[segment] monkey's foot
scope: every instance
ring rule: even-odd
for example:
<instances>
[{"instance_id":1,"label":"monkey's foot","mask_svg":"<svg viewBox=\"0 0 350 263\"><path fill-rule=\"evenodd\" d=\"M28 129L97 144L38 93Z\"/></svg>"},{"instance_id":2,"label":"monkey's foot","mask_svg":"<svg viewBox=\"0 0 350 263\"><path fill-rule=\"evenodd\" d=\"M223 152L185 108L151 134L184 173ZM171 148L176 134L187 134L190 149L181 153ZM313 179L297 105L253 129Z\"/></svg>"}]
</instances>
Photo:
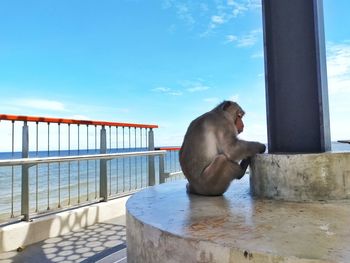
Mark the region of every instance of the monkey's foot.
<instances>
[{"instance_id":1,"label":"monkey's foot","mask_svg":"<svg viewBox=\"0 0 350 263\"><path fill-rule=\"evenodd\" d=\"M223 195L224 192L208 192L202 193L204 192L199 192L195 191L193 187L188 183L186 185L186 191L188 194L192 194L204 196L219 196Z\"/></svg>"},{"instance_id":2,"label":"monkey's foot","mask_svg":"<svg viewBox=\"0 0 350 263\"><path fill-rule=\"evenodd\" d=\"M238 180L242 179L245 174L244 172L243 174L237 177L236 179Z\"/></svg>"},{"instance_id":3,"label":"monkey's foot","mask_svg":"<svg viewBox=\"0 0 350 263\"><path fill-rule=\"evenodd\" d=\"M187 183L186 186L186 192L192 194L196 194L196 193L189 183Z\"/></svg>"}]
</instances>

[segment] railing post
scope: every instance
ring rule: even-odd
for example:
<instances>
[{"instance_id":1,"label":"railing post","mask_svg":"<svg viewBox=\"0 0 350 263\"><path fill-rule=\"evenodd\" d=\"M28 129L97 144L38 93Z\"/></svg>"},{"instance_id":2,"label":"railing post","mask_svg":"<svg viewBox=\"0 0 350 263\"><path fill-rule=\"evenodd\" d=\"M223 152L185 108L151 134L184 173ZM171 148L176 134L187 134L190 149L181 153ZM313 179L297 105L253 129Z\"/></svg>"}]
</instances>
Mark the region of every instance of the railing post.
<instances>
[{"instance_id":1,"label":"railing post","mask_svg":"<svg viewBox=\"0 0 350 263\"><path fill-rule=\"evenodd\" d=\"M30 220L29 215L29 166L25 164L21 166L22 174L21 172L22 179L21 186L22 184L21 193L21 215L23 215L23 219L24 221L28 221ZM22 158L28 158L29 156L29 135L28 126L26 121L24 121L22 129Z\"/></svg>"},{"instance_id":2,"label":"railing post","mask_svg":"<svg viewBox=\"0 0 350 263\"><path fill-rule=\"evenodd\" d=\"M149 156L148 159L148 165L149 175L148 173L149 179L149 186L151 186L155 185L155 160L154 156ZM153 129L150 129L148 135L148 142L149 140L148 149L149 151L153 151L154 149L154 136Z\"/></svg>"},{"instance_id":3,"label":"railing post","mask_svg":"<svg viewBox=\"0 0 350 263\"><path fill-rule=\"evenodd\" d=\"M164 155L160 155L159 158L159 182L160 184L165 183L165 178L166 178L164 170Z\"/></svg>"},{"instance_id":4,"label":"railing post","mask_svg":"<svg viewBox=\"0 0 350 263\"><path fill-rule=\"evenodd\" d=\"M107 160L103 159L101 159L100 162L100 197L103 198L103 201L108 201L108 197L107 174ZM100 152L101 154L105 154L107 153L107 149L106 132L105 126L102 126L100 133Z\"/></svg>"}]
</instances>

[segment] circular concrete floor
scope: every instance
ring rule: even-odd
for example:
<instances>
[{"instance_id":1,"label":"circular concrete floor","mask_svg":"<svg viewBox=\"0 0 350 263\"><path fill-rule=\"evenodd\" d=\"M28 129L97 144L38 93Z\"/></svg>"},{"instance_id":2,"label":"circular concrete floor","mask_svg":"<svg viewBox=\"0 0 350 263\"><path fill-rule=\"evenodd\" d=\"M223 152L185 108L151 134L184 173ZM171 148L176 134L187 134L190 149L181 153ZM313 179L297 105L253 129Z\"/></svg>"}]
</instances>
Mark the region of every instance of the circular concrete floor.
<instances>
[{"instance_id":1,"label":"circular concrete floor","mask_svg":"<svg viewBox=\"0 0 350 263\"><path fill-rule=\"evenodd\" d=\"M137 262L148 263L163 262L167 263L174 262L188 263L195 262L216 262L220 263L235 262L350 262L350 201L341 201L306 203L287 202L268 200L254 200L249 193L249 179L247 175L242 180L233 182L230 188L223 196L215 197L206 197L187 194L185 190L186 180L164 184L149 188L135 194L127 201L127 255L129 263Z\"/></svg>"}]
</instances>

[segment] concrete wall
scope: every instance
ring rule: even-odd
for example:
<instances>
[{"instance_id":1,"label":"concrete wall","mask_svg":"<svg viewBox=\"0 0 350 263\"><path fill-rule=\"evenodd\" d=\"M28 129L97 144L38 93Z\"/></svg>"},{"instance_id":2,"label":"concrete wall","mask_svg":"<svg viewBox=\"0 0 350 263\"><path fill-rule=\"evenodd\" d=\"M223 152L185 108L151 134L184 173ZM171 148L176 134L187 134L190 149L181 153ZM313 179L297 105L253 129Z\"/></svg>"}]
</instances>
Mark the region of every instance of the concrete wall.
<instances>
[{"instance_id":1,"label":"concrete wall","mask_svg":"<svg viewBox=\"0 0 350 263\"><path fill-rule=\"evenodd\" d=\"M88 226L114 218L120 216L125 215L125 204L129 197L129 196L116 199L107 202L103 202L89 206L79 208L39 218L34 219L30 222L21 222L1 227L0 230L0 252L10 251L22 247L50 238L62 235L72 231L75 231Z\"/></svg>"}]
</instances>

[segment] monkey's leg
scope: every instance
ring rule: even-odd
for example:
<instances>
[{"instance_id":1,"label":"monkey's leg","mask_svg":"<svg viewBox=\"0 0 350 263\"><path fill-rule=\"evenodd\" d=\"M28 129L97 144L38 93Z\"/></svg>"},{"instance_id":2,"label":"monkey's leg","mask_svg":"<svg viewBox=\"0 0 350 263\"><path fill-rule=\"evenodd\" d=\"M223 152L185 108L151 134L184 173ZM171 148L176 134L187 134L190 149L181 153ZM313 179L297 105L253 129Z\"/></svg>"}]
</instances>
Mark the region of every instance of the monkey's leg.
<instances>
[{"instance_id":1,"label":"monkey's leg","mask_svg":"<svg viewBox=\"0 0 350 263\"><path fill-rule=\"evenodd\" d=\"M241 170L241 174L238 174L236 178L236 179L240 179L244 176L249 165L251 161L251 160L250 156L249 158L243 159L240 164Z\"/></svg>"},{"instance_id":2,"label":"monkey's leg","mask_svg":"<svg viewBox=\"0 0 350 263\"><path fill-rule=\"evenodd\" d=\"M222 195L226 191L230 184L232 180L243 175L245 171L242 170L241 166L236 163L232 162L227 159L225 155L218 155L212 162L208 167L206 167L196 185L190 185L188 189L193 192L198 194L207 195Z\"/></svg>"}]
</instances>

